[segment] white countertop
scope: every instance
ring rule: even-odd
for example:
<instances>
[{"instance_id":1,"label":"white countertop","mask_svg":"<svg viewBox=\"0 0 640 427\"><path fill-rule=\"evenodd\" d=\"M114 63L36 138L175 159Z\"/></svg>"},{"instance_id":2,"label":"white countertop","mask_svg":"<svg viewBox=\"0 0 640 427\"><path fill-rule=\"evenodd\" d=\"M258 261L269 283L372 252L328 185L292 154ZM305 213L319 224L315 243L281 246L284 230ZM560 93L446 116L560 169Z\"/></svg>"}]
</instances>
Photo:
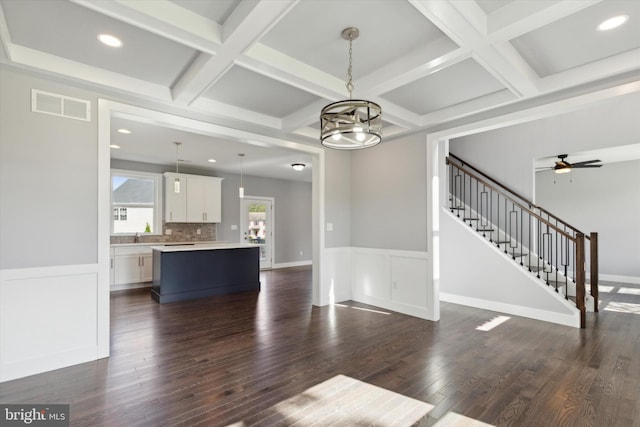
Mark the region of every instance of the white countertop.
<instances>
[{"instance_id":1,"label":"white countertop","mask_svg":"<svg viewBox=\"0 0 640 427\"><path fill-rule=\"evenodd\" d=\"M153 246L174 245L188 245L199 244L197 245L204 244L225 244L229 242L221 241L200 241L196 242L190 241L191 242L187 241L183 242L149 242L127 243L120 243L110 244L111 247L115 247L138 246Z\"/></svg>"},{"instance_id":2,"label":"white countertop","mask_svg":"<svg viewBox=\"0 0 640 427\"><path fill-rule=\"evenodd\" d=\"M258 246L246 243L225 243L219 242L217 243L201 243L179 244L171 243L169 244L152 246L151 249L163 252L195 251L200 250L234 249L241 248L247 248L256 247Z\"/></svg>"}]
</instances>

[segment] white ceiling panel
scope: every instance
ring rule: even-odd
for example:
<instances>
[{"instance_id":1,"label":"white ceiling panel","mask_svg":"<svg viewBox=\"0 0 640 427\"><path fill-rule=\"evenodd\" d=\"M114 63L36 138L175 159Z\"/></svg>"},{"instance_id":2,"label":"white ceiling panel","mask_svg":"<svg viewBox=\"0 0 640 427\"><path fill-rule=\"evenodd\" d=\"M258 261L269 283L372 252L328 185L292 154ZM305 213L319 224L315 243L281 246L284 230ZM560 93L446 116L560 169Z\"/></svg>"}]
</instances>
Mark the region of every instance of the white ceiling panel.
<instances>
[{"instance_id":1,"label":"white ceiling panel","mask_svg":"<svg viewBox=\"0 0 640 427\"><path fill-rule=\"evenodd\" d=\"M226 73L208 90L203 95L204 97L245 109L275 117L281 118L320 99L316 96L291 86L238 66L234 66Z\"/></svg>"},{"instance_id":2,"label":"white ceiling panel","mask_svg":"<svg viewBox=\"0 0 640 427\"><path fill-rule=\"evenodd\" d=\"M353 42L353 71L354 79L364 76L389 63L432 42L445 37L441 31L407 2L402 1L360 0L325 0L321 1L302 1L275 26L261 41L268 46L331 75L344 79L348 64L348 42L341 37L342 30L348 27L357 27L360 32L359 38Z\"/></svg>"},{"instance_id":3,"label":"white ceiling panel","mask_svg":"<svg viewBox=\"0 0 640 427\"><path fill-rule=\"evenodd\" d=\"M581 11L512 40L512 44L523 58L529 63L539 76L544 77L587 64L621 53L640 48L640 1L621 0L609 0L596 4ZM622 14L629 15L629 21L621 27L605 32L598 31L596 27L605 19Z\"/></svg>"},{"instance_id":4,"label":"white ceiling panel","mask_svg":"<svg viewBox=\"0 0 640 427\"><path fill-rule=\"evenodd\" d=\"M240 0L215 0L211 1L199 0L169 0L173 3L180 6L221 25L223 24L240 2Z\"/></svg>"},{"instance_id":5,"label":"white ceiling panel","mask_svg":"<svg viewBox=\"0 0 640 427\"><path fill-rule=\"evenodd\" d=\"M111 142L121 148L111 148L111 158L166 166L167 171L176 170L176 148L175 141L181 142L178 153L180 160L179 166L183 171L187 169L206 170L239 174L240 166L239 153L245 154L243 161L244 174L280 179L311 182L311 156L297 151L251 144L243 144L238 142L156 125L145 122L116 117L112 117ZM294 163L302 163L308 166L301 172L294 171L290 165ZM131 134L123 134L116 131L123 128L129 130ZM210 163L208 159L215 159L216 163Z\"/></svg>"},{"instance_id":6,"label":"white ceiling panel","mask_svg":"<svg viewBox=\"0 0 640 427\"><path fill-rule=\"evenodd\" d=\"M504 86L476 62L472 59L467 59L444 70L436 72L402 87L382 95L382 98L390 101L404 108L422 115L428 114L440 109L446 108L490 94L504 90Z\"/></svg>"},{"instance_id":7,"label":"white ceiling panel","mask_svg":"<svg viewBox=\"0 0 640 427\"><path fill-rule=\"evenodd\" d=\"M606 85L626 84L640 69L640 0L187 0L0 0L0 61L3 66L29 70L96 88L98 92L118 93L135 106L153 102L168 111L178 109L186 115L239 131L317 145L317 123L322 106L346 97L345 83L349 43L340 36L344 27L356 26L361 35L353 44L354 95L381 103L384 121L384 143L392 143L395 137L443 126L468 116L486 117L499 111L524 108L526 104L595 91ZM247 154L248 163L261 167L250 174L275 174L288 163L299 162L262 146L263 151ZM167 162L171 153L160 155L157 145L125 146L114 154L138 161ZM214 145L217 152L230 147L227 160L214 164L217 169L237 158L239 140L211 142L188 143L202 151L193 158L208 158ZM594 31L597 24L619 12L631 16L626 25L607 34ZM113 50L97 42L97 34L105 31L121 38L125 46ZM140 140L164 140L171 132L144 128L136 132ZM171 150L170 140L161 150Z\"/></svg>"},{"instance_id":8,"label":"white ceiling panel","mask_svg":"<svg viewBox=\"0 0 640 427\"><path fill-rule=\"evenodd\" d=\"M66 1L11 1L3 0L1 4L4 12L12 43L91 66L169 87L194 58L196 51L192 49L122 22ZM121 48L111 48L98 41L97 36L102 33L107 33L117 37L124 43Z\"/></svg>"}]
</instances>

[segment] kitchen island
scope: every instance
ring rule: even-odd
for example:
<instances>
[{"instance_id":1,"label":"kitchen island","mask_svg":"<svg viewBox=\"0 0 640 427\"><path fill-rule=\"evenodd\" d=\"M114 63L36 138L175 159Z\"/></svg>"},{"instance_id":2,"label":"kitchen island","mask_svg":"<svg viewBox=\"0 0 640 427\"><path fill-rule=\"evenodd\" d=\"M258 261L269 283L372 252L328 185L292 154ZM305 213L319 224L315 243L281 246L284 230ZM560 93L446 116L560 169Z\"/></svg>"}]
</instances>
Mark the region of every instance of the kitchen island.
<instances>
[{"instance_id":1,"label":"kitchen island","mask_svg":"<svg viewBox=\"0 0 640 427\"><path fill-rule=\"evenodd\" d=\"M159 303L166 303L206 297L244 291L260 291L259 270L259 246L242 243L235 244L221 243L213 244L186 244L153 246L153 281L151 293L153 299Z\"/></svg>"}]
</instances>

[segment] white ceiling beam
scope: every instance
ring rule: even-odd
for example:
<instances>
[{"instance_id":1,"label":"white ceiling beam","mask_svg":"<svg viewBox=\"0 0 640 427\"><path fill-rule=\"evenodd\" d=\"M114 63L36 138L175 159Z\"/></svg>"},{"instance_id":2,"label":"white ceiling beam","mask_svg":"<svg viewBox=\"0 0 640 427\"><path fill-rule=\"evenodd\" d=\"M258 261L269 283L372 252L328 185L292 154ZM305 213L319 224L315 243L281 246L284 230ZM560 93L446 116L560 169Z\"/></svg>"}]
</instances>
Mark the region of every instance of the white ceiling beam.
<instances>
[{"instance_id":1,"label":"white ceiling beam","mask_svg":"<svg viewBox=\"0 0 640 427\"><path fill-rule=\"evenodd\" d=\"M384 94L431 74L469 58L471 54L470 50L457 48L452 51L450 44L445 38L408 54L403 57L380 68L355 82L359 90L371 96ZM425 62L428 57L434 58ZM437 57L433 56L436 51Z\"/></svg>"},{"instance_id":2,"label":"white ceiling beam","mask_svg":"<svg viewBox=\"0 0 640 427\"><path fill-rule=\"evenodd\" d=\"M88 65L64 58L14 44L11 48L12 61L17 64L64 76L126 92L139 95L143 97L165 102L171 102L170 88Z\"/></svg>"},{"instance_id":3,"label":"white ceiling beam","mask_svg":"<svg viewBox=\"0 0 640 427\"><path fill-rule=\"evenodd\" d=\"M222 27L217 23L179 6L167 0L147 0L143 1L121 0L70 0L74 3L155 34L200 51L214 54L222 42Z\"/></svg>"},{"instance_id":4,"label":"white ceiling beam","mask_svg":"<svg viewBox=\"0 0 640 427\"><path fill-rule=\"evenodd\" d=\"M13 61L12 54L12 50L13 46L3 10L2 6L0 4L0 40L4 53L9 61Z\"/></svg>"},{"instance_id":5,"label":"white ceiling beam","mask_svg":"<svg viewBox=\"0 0 640 427\"><path fill-rule=\"evenodd\" d=\"M451 39L463 49L472 51L473 58L507 88L517 96L522 97L536 96L539 92L537 86L537 76L515 50L504 49L500 51L494 48L481 27L483 22L478 17L477 4L472 2L473 6L466 7L465 2L452 2L433 0L410 0L410 3Z\"/></svg>"},{"instance_id":6,"label":"white ceiling beam","mask_svg":"<svg viewBox=\"0 0 640 427\"><path fill-rule=\"evenodd\" d=\"M204 98L198 98L189 106L193 109L204 113L229 119L237 120L275 129L280 129L282 125L281 120L275 117L259 113L228 104Z\"/></svg>"},{"instance_id":7,"label":"white ceiling beam","mask_svg":"<svg viewBox=\"0 0 640 427\"><path fill-rule=\"evenodd\" d=\"M509 3L490 14L487 21L489 40L502 40L507 41L566 17L602 1L603 0L583 0L579 1L573 0L540 0L536 1L521 1Z\"/></svg>"},{"instance_id":8,"label":"white ceiling beam","mask_svg":"<svg viewBox=\"0 0 640 427\"><path fill-rule=\"evenodd\" d=\"M421 122L421 127L428 127L462 118L467 116L512 103L518 100L512 93L507 90L503 90L486 95L458 104L432 112L423 116Z\"/></svg>"},{"instance_id":9,"label":"white ceiling beam","mask_svg":"<svg viewBox=\"0 0 640 427\"><path fill-rule=\"evenodd\" d=\"M348 95L344 81L319 70L267 46L257 42L243 55L236 59L235 63L248 69L318 96L331 100L341 99Z\"/></svg>"},{"instance_id":10,"label":"white ceiling beam","mask_svg":"<svg viewBox=\"0 0 640 427\"><path fill-rule=\"evenodd\" d=\"M540 84L543 92L551 92L593 82L627 72L636 71L640 70L640 47L632 50L597 61L548 76L541 79Z\"/></svg>"},{"instance_id":11,"label":"white ceiling beam","mask_svg":"<svg viewBox=\"0 0 640 427\"><path fill-rule=\"evenodd\" d=\"M190 70L184 74L174 86L173 91L174 100L180 104L189 105L214 83L233 65L234 61L255 43L285 15L292 9L299 0L264 0L258 1L254 0L250 2L241 2L239 11L233 13L223 27L223 45L218 51L215 57L204 58L200 61L195 62Z\"/></svg>"}]
</instances>

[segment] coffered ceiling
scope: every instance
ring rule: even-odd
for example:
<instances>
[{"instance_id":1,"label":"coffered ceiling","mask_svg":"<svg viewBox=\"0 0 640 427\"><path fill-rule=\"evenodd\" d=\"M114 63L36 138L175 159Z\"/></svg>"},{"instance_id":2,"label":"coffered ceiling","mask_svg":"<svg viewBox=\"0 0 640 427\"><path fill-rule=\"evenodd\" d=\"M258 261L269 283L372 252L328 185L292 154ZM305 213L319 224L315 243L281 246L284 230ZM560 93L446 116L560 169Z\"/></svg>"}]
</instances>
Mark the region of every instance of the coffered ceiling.
<instances>
[{"instance_id":1,"label":"coffered ceiling","mask_svg":"<svg viewBox=\"0 0 640 427\"><path fill-rule=\"evenodd\" d=\"M385 123L383 134L388 139L523 101L584 88L606 80L622 79L640 70L640 0L251 0L0 0L0 32L4 63L68 77L111 91L192 111L212 121L271 135L311 143L317 141L319 111L325 104L349 97L344 82L348 60L348 43L340 37L345 27L358 26L361 36L353 42L354 97L374 100L382 106ZM627 24L606 33L595 29L604 19L623 14L629 17ZM111 48L98 42L98 33L109 33L122 40L122 47Z\"/></svg>"}]
</instances>

